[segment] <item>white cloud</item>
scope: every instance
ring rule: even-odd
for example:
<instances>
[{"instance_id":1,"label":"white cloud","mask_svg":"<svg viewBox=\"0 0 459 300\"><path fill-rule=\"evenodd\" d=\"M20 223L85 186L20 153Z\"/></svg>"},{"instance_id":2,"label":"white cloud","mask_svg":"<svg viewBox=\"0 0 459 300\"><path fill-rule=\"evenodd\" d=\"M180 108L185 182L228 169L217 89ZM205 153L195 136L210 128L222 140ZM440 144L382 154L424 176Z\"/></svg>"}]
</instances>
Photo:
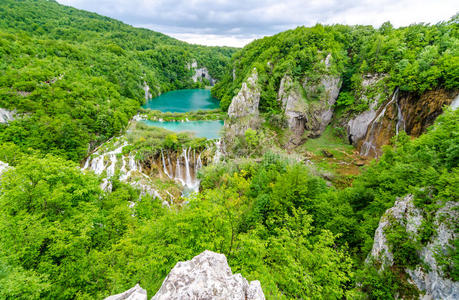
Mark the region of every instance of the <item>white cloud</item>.
<instances>
[{"instance_id":1,"label":"white cloud","mask_svg":"<svg viewBox=\"0 0 459 300\"><path fill-rule=\"evenodd\" d=\"M121 20L129 24L139 27L146 27L175 37L189 42L210 45L220 45L241 46L256 38L304 25L309 26L317 23L330 24L339 23L352 25L357 24L380 26L384 21L389 21L395 26L404 26L418 22L434 23L448 19L459 11L459 1L453 0L301 0L170 0L58 0L60 3L91 11Z\"/></svg>"}]
</instances>

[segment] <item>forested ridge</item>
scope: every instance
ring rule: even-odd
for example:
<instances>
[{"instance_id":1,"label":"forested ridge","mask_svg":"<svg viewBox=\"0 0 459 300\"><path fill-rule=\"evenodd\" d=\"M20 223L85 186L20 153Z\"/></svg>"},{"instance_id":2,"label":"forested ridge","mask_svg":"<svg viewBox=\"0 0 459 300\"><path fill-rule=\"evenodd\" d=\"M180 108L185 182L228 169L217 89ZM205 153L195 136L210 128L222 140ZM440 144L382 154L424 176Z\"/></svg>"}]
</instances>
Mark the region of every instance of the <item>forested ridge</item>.
<instances>
[{"instance_id":1,"label":"forested ridge","mask_svg":"<svg viewBox=\"0 0 459 300\"><path fill-rule=\"evenodd\" d=\"M459 32L458 15L450 20L433 25L427 24L415 24L405 27L395 28L388 22L376 29L371 26L319 25L312 27L300 27L254 41L235 54L223 79L212 90L213 95L221 100L221 108L227 109L231 100L237 93L242 83L249 75L255 66L259 74L259 83L262 88L260 107L261 112L279 112L280 108L277 98L281 80L286 74L297 80L307 78L314 80L323 73L342 76L343 82L338 103L351 109L362 110L368 107L368 103L357 103L362 75L369 74L378 74L387 75L388 85L392 88L399 86L401 90L419 93L436 88L457 89L459 85ZM331 69L325 70L323 63L330 53Z\"/></svg>"},{"instance_id":2,"label":"forested ridge","mask_svg":"<svg viewBox=\"0 0 459 300\"><path fill-rule=\"evenodd\" d=\"M172 90L200 86L191 79L193 71L186 67L196 60L199 66L206 66L213 77L219 79L234 49L222 47L207 47L187 44L162 34L145 29L136 28L106 17L60 5L53 1L17 1L5 0L0 3L0 51L1 59L0 72L0 107L15 110L26 116L13 122L7 127L2 125L0 132L0 141L16 143L24 152L32 149L55 154L76 161L81 160L87 153L88 144L97 145L118 133L125 127L145 99L144 82L151 88L150 92L154 95Z\"/></svg>"},{"instance_id":3,"label":"forested ridge","mask_svg":"<svg viewBox=\"0 0 459 300\"><path fill-rule=\"evenodd\" d=\"M254 66L258 69L261 86L260 111L275 120L281 109L277 101L277 92L282 76L317 79L322 73L341 74L343 82L337 108L363 111L369 103L357 103L359 80L367 73L390 74L387 78L389 87L420 93L433 88L458 89L459 42L457 18L435 25L420 24L396 29L387 23L378 29L366 26L319 26L300 28L257 40L235 53L235 49L190 45L149 30L134 28L112 19L42 0L3 0L0 4L0 107L17 111L18 119L0 125L0 299L100 299L126 290L138 283L152 296L177 262L191 259L206 249L225 254L232 270L251 280L260 280L266 299L417 299L422 293L408 279L406 268L427 267L418 254L437 234L436 213L448 203L456 204L459 197L459 109L447 109L423 135L415 139L401 131L384 150L383 156L360 168L361 174L348 175L339 183L320 173L318 167L265 143L269 138L251 129L246 130L239 147L248 150L241 155L229 152L223 161L209 164L199 171L200 191L166 207L161 200L123 182L117 170L112 177L110 192L100 188L104 178L81 168L80 162L93 148L123 131L144 100L144 80L154 93L176 89L202 86L191 80L192 71L185 67L194 59L221 82L211 91L221 99L221 107L226 109ZM417 234L413 236L401 226L393 225L387 233L387 246L394 254L394 264L384 269L369 257L376 229L384 212L408 194L413 195L415 206L421 210L424 218ZM181 152L182 148L201 149L213 143L204 139L193 139L186 134L174 134L165 130L155 131L139 122L125 138L132 143L121 150L137 149L138 159L147 159L152 152L160 156L164 150ZM459 246L455 239L446 251L439 251L436 258L445 278L458 282ZM139 110L156 118L185 119L221 118L221 111L174 114ZM339 156L333 139L325 144L332 156ZM326 70L323 63L330 52L334 63ZM446 221L457 232L457 223ZM321 142L311 138L313 148Z\"/></svg>"}]
</instances>

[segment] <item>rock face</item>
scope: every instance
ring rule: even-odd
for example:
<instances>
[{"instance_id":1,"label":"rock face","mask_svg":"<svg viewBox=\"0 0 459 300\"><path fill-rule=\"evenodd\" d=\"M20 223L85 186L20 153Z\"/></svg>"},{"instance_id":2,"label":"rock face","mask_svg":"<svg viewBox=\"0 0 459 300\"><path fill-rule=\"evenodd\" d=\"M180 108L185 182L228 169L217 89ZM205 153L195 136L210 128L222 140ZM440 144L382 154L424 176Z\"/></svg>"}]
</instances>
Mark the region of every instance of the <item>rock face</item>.
<instances>
[{"instance_id":1,"label":"rock face","mask_svg":"<svg viewBox=\"0 0 459 300\"><path fill-rule=\"evenodd\" d=\"M225 140L232 139L236 136L243 135L248 128L257 128L259 124L259 106L261 89L258 84L258 74L256 69L254 68L251 74L246 81L242 83L242 87L238 93L233 99L228 109L228 114L229 118L225 121Z\"/></svg>"},{"instance_id":2,"label":"rock face","mask_svg":"<svg viewBox=\"0 0 459 300\"><path fill-rule=\"evenodd\" d=\"M2 108L0 108L0 123L7 123L16 119L16 113L14 110L12 111Z\"/></svg>"},{"instance_id":3,"label":"rock face","mask_svg":"<svg viewBox=\"0 0 459 300\"><path fill-rule=\"evenodd\" d=\"M197 64L196 60L192 60L194 61L188 67L193 70L194 70L194 75L193 73L192 80L195 82L202 81L203 78L207 79L212 87L215 84L216 80L211 77L207 68L206 67L198 68L198 64Z\"/></svg>"},{"instance_id":4,"label":"rock face","mask_svg":"<svg viewBox=\"0 0 459 300\"><path fill-rule=\"evenodd\" d=\"M381 147L390 143L391 138L401 131L405 131L409 135L416 137L422 134L427 128L433 124L437 116L441 114L445 105L450 105L458 94L458 91L446 91L441 89L426 92L421 95L400 92L397 88L389 99L379 107L374 118L367 127L365 137L356 143L361 155L376 157L380 156L382 152Z\"/></svg>"},{"instance_id":5,"label":"rock face","mask_svg":"<svg viewBox=\"0 0 459 300\"><path fill-rule=\"evenodd\" d=\"M258 84L258 74L256 69L254 68L250 76L247 81L242 83L242 87L238 93L233 99L228 109L228 116L232 118L239 118L249 116L251 115L258 116L259 111L258 110L260 99L260 88Z\"/></svg>"},{"instance_id":6,"label":"rock face","mask_svg":"<svg viewBox=\"0 0 459 300\"><path fill-rule=\"evenodd\" d=\"M376 112L379 101L381 97L381 93L377 93L373 98L369 95L374 88L378 85L385 76L376 74L368 74L363 76L361 85L362 91L360 96L358 100L361 102L369 103L369 109L361 113L356 115L351 119L350 119L346 125L347 132L349 141L351 144L356 145L364 138L367 131L368 127L372 121L376 116Z\"/></svg>"},{"instance_id":7,"label":"rock face","mask_svg":"<svg viewBox=\"0 0 459 300\"><path fill-rule=\"evenodd\" d=\"M300 142L300 138L306 130L308 137L316 137L320 135L329 123L333 115L333 106L336 102L341 84L341 80L339 76L324 74L317 80L312 80L308 78L304 78L301 82L294 82L289 75L285 75L281 81L278 93L278 101L282 106L289 128L293 133L295 138L290 141L296 144ZM323 62L328 70L331 64L331 55L329 54Z\"/></svg>"},{"instance_id":8,"label":"rock face","mask_svg":"<svg viewBox=\"0 0 459 300\"><path fill-rule=\"evenodd\" d=\"M166 278L161 287L152 300L175 300L188 299L193 300L216 299L221 299L260 300L265 298L259 281L255 281L249 282L239 274L232 274L231 270L224 255L212 252L206 250L189 261L177 263Z\"/></svg>"},{"instance_id":9,"label":"rock face","mask_svg":"<svg viewBox=\"0 0 459 300\"><path fill-rule=\"evenodd\" d=\"M424 295L422 299L459 299L459 282L455 282L446 276L442 268L437 261L437 256L447 253L447 249L454 246L451 243L458 238L457 231L457 226L459 219L459 212L458 214L459 203L451 201L443 204L441 208L435 213L433 223L436 229L436 232L429 242L422 249L418 251L418 255L423 261L426 268L420 264L413 269L406 268L405 271L409 276L409 281L417 287ZM406 231L413 240L417 239L418 233L424 220L423 211L414 205L412 194L396 201L393 207L387 210L383 216L375 233L374 244L369 258L373 257L381 264L381 268L389 267L393 265L393 255L390 251L385 234L386 229L395 222L405 227Z\"/></svg>"},{"instance_id":10,"label":"rock face","mask_svg":"<svg viewBox=\"0 0 459 300\"><path fill-rule=\"evenodd\" d=\"M138 283L134 287L122 293L115 295L110 296L104 299L107 300L147 300L147 292L143 288L142 289Z\"/></svg>"}]
</instances>

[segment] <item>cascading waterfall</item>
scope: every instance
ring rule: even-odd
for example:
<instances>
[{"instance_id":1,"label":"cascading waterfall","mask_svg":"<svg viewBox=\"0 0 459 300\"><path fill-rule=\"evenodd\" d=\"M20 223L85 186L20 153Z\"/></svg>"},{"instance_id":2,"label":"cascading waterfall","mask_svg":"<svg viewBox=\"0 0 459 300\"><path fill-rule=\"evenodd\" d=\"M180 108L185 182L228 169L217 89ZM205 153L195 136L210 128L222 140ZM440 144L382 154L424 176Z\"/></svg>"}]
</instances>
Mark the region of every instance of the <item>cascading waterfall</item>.
<instances>
[{"instance_id":1,"label":"cascading waterfall","mask_svg":"<svg viewBox=\"0 0 459 300\"><path fill-rule=\"evenodd\" d=\"M391 99L383 108L378 115L374 118L369 127L369 129L367 132L366 138L361 147L360 154L364 156L368 156L370 153L370 151L375 151L373 152L377 153L377 149L375 145L374 144L374 140L376 135L376 131L379 129L378 126L376 126L384 115L387 109L391 104L395 102L397 103L397 107L399 107L398 102L398 100L399 88L397 87ZM397 124L398 126L398 121Z\"/></svg>"},{"instance_id":2,"label":"cascading waterfall","mask_svg":"<svg viewBox=\"0 0 459 300\"><path fill-rule=\"evenodd\" d=\"M220 162L222 155L223 155L221 150L222 144L222 143L221 139L220 139L216 141L215 144L216 149L215 154L213 158L213 162L216 163Z\"/></svg>"},{"instance_id":3,"label":"cascading waterfall","mask_svg":"<svg viewBox=\"0 0 459 300\"><path fill-rule=\"evenodd\" d=\"M102 190L111 191L112 185L110 178L115 174L117 163L118 165L118 160L121 160L120 175L120 181L128 182L141 190L141 195L145 194L149 194L161 199L160 195L152 186L151 180L149 176L143 173L140 163L136 162L134 153L131 153L127 156L121 155L123 148L129 144L125 142L120 146L112 151L105 153L101 150L95 151L97 152L92 155L96 157L89 157L84 164L83 169L89 169L94 171L97 175L101 175L105 170L106 176L102 181L101 186ZM138 172L140 176L133 177L134 172Z\"/></svg>"},{"instance_id":4,"label":"cascading waterfall","mask_svg":"<svg viewBox=\"0 0 459 300\"><path fill-rule=\"evenodd\" d=\"M182 178L183 177L182 174L181 166L180 161L178 155L177 157L176 166L175 179L179 180L183 186L184 184L185 186L185 183Z\"/></svg>"},{"instance_id":5,"label":"cascading waterfall","mask_svg":"<svg viewBox=\"0 0 459 300\"><path fill-rule=\"evenodd\" d=\"M196 154L195 150L192 151L191 147L189 148L185 148L177 152L175 167L175 172L170 171L173 167L170 162L170 152L165 155L162 150L161 157L162 167L163 171L168 177L177 181L187 189L185 190L198 192L199 188L199 184L200 182L197 178L197 174L199 170L203 166L201 157L201 153ZM165 156L169 157L166 161Z\"/></svg>"},{"instance_id":6,"label":"cascading waterfall","mask_svg":"<svg viewBox=\"0 0 459 300\"><path fill-rule=\"evenodd\" d=\"M161 156L162 160L163 168L164 173L170 178L172 178L170 174L169 173L168 168L167 170L164 156L163 150L161 150Z\"/></svg>"},{"instance_id":7,"label":"cascading waterfall","mask_svg":"<svg viewBox=\"0 0 459 300\"><path fill-rule=\"evenodd\" d=\"M184 149L183 152L183 156L184 156L186 172L185 183L187 187L190 187L192 183L191 182L191 177L190 170L189 159L188 154L189 156L189 151L187 154L187 149Z\"/></svg>"},{"instance_id":8,"label":"cascading waterfall","mask_svg":"<svg viewBox=\"0 0 459 300\"><path fill-rule=\"evenodd\" d=\"M405 121L403 117L402 111L398 99L396 103L397 105L397 116L396 133L398 136L400 129L404 131L405 131Z\"/></svg>"}]
</instances>

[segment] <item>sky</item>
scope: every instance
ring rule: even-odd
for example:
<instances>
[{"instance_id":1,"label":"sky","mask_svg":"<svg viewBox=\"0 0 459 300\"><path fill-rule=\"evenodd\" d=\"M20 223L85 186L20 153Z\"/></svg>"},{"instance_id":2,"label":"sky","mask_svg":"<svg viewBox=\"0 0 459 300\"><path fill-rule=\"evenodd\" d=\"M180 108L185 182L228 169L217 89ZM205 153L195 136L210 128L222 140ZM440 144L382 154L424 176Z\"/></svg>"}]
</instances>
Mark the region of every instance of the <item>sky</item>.
<instances>
[{"instance_id":1,"label":"sky","mask_svg":"<svg viewBox=\"0 0 459 300\"><path fill-rule=\"evenodd\" d=\"M312 26L318 23L325 24L372 25L378 27L384 22L389 21L396 27L405 26L415 23L423 22L432 24L449 19L459 11L459 0L453 0L166 0L57 0L59 3L86 10L117 19L136 27L148 28L174 37L184 41L197 44L241 47L256 39L300 26Z\"/></svg>"}]
</instances>

